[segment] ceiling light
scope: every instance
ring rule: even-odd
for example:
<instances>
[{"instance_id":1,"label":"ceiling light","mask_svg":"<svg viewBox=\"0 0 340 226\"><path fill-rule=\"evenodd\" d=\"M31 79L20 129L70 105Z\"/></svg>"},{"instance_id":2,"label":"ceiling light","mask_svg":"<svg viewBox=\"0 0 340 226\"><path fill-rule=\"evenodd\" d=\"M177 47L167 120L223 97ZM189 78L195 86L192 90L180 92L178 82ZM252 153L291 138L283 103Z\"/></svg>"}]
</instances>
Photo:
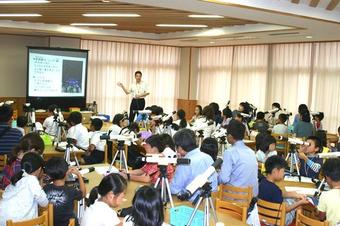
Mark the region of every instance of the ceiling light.
<instances>
[{"instance_id":1,"label":"ceiling light","mask_svg":"<svg viewBox=\"0 0 340 226\"><path fill-rule=\"evenodd\" d=\"M1 12L0 17L39 17L42 15L40 14L26 14L28 13L22 14L16 14L12 13L6 14L2 13Z\"/></svg>"},{"instance_id":2,"label":"ceiling light","mask_svg":"<svg viewBox=\"0 0 340 226\"><path fill-rule=\"evenodd\" d=\"M111 1L109 0L102 0L103 3L109 3Z\"/></svg>"},{"instance_id":3,"label":"ceiling light","mask_svg":"<svg viewBox=\"0 0 340 226\"><path fill-rule=\"evenodd\" d=\"M213 41L208 42L211 44L212 44L216 43Z\"/></svg>"},{"instance_id":4,"label":"ceiling light","mask_svg":"<svg viewBox=\"0 0 340 226\"><path fill-rule=\"evenodd\" d=\"M156 24L156 26L161 27L181 27L186 28L184 27L191 28L204 28L208 27L207 25L193 24Z\"/></svg>"},{"instance_id":5,"label":"ceiling light","mask_svg":"<svg viewBox=\"0 0 340 226\"><path fill-rule=\"evenodd\" d=\"M202 19L207 18L225 18L223 16L217 15L203 15L191 14L193 15L188 15L188 17L193 18L204 18Z\"/></svg>"},{"instance_id":6,"label":"ceiling light","mask_svg":"<svg viewBox=\"0 0 340 226\"><path fill-rule=\"evenodd\" d=\"M117 26L117 24L111 23L72 23L69 25L74 26Z\"/></svg>"},{"instance_id":7,"label":"ceiling light","mask_svg":"<svg viewBox=\"0 0 340 226\"><path fill-rule=\"evenodd\" d=\"M44 3L48 3L51 1L45 0L0 0L0 4L37 4Z\"/></svg>"},{"instance_id":8,"label":"ceiling light","mask_svg":"<svg viewBox=\"0 0 340 226\"><path fill-rule=\"evenodd\" d=\"M140 15L139 14L131 13L85 13L87 14L83 14L83 16L88 17L140 17Z\"/></svg>"},{"instance_id":9,"label":"ceiling light","mask_svg":"<svg viewBox=\"0 0 340 226\"><path fill-rule=\"evenodd\" d=\"M305 36L305 38L310 39L314 38L311 36Z\"/></svg>"}]
</instances>

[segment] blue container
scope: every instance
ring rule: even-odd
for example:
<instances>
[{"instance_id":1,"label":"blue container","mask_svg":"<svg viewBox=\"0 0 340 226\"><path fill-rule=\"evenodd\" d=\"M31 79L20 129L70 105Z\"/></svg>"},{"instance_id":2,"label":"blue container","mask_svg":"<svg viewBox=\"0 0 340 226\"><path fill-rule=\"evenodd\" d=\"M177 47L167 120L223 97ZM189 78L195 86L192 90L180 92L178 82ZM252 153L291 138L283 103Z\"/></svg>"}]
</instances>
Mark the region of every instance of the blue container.
<instances>
[{"instance_id":1,"label":"blue container","mask_svg":"<svg viewBox=\"0 0 340 226\"><path fill-rule=\"evenodd\" d=\"M190 218L190 217L194 210L195 209L187 206L179 206L170 209L170 224L176 226L186 226ZM191 226L203 226L204 224L204 212L199 210L198 209L193 220Z\"/></svg>"}]
</instances>

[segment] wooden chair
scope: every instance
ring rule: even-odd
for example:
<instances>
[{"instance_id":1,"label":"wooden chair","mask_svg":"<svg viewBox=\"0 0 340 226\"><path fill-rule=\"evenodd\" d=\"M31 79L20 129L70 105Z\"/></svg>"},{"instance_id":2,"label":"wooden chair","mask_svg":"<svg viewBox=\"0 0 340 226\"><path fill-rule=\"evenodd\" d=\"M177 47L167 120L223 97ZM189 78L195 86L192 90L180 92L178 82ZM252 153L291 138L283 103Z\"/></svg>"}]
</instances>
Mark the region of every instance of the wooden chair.
<instances>
[{"instance_id":1,"label":"wooden chair","mask_svg":"<svg viewBox=\"0 0 340 226\"><path fill-rule=\"evenodd\" d=\"M108 147L107 142L104 147L104 164L107 164L108 162Z\"/></svg>"},{"instance_id":2,"label":"wooden chair","mask_svg":"<svg viewBox=\"0 0 340 226\"><path fill-rule=\"evenodd\" d=\"M38 217L30 220L23 221L17 222L13 222L12 220L8 220L6 223L6 226L38 226L36 225L43 226L49 226L48 213L48 211L44 211L41 216Z\"/></svg>"},{"instance_id":3,"label":"wooden chair","mask_svg":"<svg viewBox=\"0 0 340 226\"><path fill-rule=\"evenodd\" d=\"M248 208L252 198L252 187L237 187L229 185L220 185L219 188L219 199L223 201L230 201L228 202L234 203L240 206L244 206L244 207Z\"/></svg>"},{"instance_id":4,"label":"wooden chair","mask_svg":"<svg viewBox=\"0 0 340 226\"><path fill-rule=\"evenodd\" d=\"M284 136L281 134L276 134L272 133L271 135L275 138L276 142L276 152L277 150L278 154L282 154L286 157L288 153L289 149L289 145L288 141L280 140L280 137ZM283 137L287 137L289 136L285 136Z\"/></svg>"},{"instance_id":5,"label":"wooden chair","mask_svg":"<svg viewBox=\"0 0 340 226\"><path fill-rule=\"evenodd\" d=\"M257 203L259 216L260 222L267 223L265 224L270 224L280 226L285 226L286 210L286 208L285 203L280 204L276 203L273 203L269 202L259 199Z\"/></svg>"},{"instance_id":6,"label":"wooden chair","mask_svg":"<svg viewBox=\"0 0 340 226\"><path fill-rule=\"evenodd\" d=\"M2 196L4 192L5 191L0 189L0 199L2 199Z\"/></svg>"},{"instance_id":7,"label":"wooden chair","mask_svg":"<svg viewBox=\"0 0 340 226\"><path fill-rule=\"evenodd\" d=\"M326 221L324 222L319 221L308 217L304 215L303 215L301 210L297 210L296 225L297 226L329 226L329 222Z\"/></svg>"},{"instance_id":8,"label":"wooden chair","mask_svg":"<svg viewBox=\"0 0 340 226\"><path fill-rule=\"evenodd\" d=\"M53 226L54 224L54 215L53 206L52 204L48 204L47 210L48 214L48 224L49 226Z\"/></svg>"},{"instance_id":9,"label":"wooden chair","mask_svg":"<svg viewBox=\"0 0 340 226\"><path fill-rule=\"evenodd\" d=\"M6 166L7 162L7 155L0 155L0 172L4 170L2 169Z\"/></svg>"},{"instance_id":10,"label":"wooden chair","mask_svg":"<svg viewBox=\"0 0 340 226\"><path fill-rule=\"evenodd\" d=\"M75 226L75 219L73 218L69 220L69 222L68 226Z\"/></svg>"},{"instance_id":11,"label":"wooden chair","mask_svg":"<svg viewBox=\"0 0 340 226\"><path fill-rule=\"evenodd\" d=\"M222 212L222 213L230 216L233 218L240 220L245 223L247 218L247 208L243 206L243 207L237 205L227 201L223 201L219 199L217 199L216 202L216 210Z\"/></svg>"}]
</instances>

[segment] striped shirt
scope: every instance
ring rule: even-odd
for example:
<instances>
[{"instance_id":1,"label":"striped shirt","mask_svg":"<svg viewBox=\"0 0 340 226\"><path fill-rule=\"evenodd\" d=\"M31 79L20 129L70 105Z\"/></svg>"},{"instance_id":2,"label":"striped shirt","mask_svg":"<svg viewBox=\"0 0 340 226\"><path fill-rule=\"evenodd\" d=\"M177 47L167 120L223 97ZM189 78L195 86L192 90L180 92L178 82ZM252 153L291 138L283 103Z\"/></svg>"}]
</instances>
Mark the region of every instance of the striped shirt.
<instances>
[{"instance_id":1,"label":"striped shirt","mask_svg":"<svg viewBox=\"0 0 340 226\"><path fill-rule=\"evenodd\" d=\"M10 128L1 138L0 136L0 154L10 154L15 145L17 145L22 136L22 133L18 130L14 128ZM6 123L0 123L0 134L10 126Z\"/></svg>"},{"instance_id":2,"label":"striped shirt","mask_svg":"<svg viewBox=\"0 0 340 226\"><path fill-rule=\"evenodd\" d=\"M316 156L308 156L308 159L306 163L303 159L298 160L300 161L300 172L301 176L303 176L315 179L318 178L322 166L323 160L324 159L319 158Z\"/></svg>"}]
</instances>

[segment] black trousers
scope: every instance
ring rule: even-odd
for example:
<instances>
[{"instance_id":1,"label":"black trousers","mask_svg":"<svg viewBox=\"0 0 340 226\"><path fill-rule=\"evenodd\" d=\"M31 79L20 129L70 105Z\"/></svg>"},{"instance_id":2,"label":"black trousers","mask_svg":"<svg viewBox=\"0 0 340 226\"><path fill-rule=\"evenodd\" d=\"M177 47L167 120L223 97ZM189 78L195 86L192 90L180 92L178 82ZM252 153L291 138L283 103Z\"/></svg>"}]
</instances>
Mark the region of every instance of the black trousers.
<instances>
[{"instance_id":1,"label":"black trousers","mask_svg":"<svg viewBox=\"0 0 340 226\"><path fill-rule=\"evenodd\" d=\"M145 100L144 98L138 99L133 98L130 105L129 120L131 122L135 121L134 120L134 116L135 118L136 111L141 110L143 110L145 106Z\"/></svg>"}]
</instances>

